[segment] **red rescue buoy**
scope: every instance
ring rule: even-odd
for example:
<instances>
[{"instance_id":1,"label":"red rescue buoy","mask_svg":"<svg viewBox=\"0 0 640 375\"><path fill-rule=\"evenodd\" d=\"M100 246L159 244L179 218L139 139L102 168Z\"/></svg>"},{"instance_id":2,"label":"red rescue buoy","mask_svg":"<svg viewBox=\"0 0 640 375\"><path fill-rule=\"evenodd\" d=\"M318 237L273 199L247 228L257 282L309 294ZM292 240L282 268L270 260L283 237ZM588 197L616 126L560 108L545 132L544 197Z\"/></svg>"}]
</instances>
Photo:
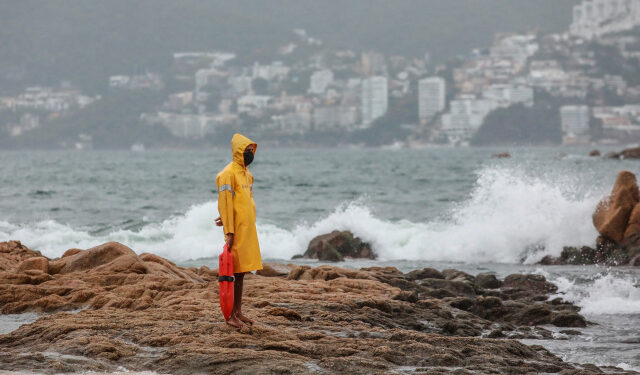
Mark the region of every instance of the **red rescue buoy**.
<instances>
[{"instance_id":1,"label":"red rescue buoy","mask_svg":"<svg viewBox=\"0 0 640 375\"><path fill-rule=\"evenodd\" d=\"M220 304L222 312L226 320L230 319L234 303L234 264L233 253L228 249L228 245L226 243L219 257L219 288Z\"/></svg>"}]
</instances>

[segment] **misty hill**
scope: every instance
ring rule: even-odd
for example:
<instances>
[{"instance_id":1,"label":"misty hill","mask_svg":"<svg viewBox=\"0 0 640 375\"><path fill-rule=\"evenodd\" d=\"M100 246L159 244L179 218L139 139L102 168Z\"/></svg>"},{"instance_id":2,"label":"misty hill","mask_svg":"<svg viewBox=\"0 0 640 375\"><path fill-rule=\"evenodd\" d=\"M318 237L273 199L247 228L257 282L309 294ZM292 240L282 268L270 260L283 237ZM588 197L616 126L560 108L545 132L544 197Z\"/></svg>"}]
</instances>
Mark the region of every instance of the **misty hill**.
<instances>
[{"instance_id":1,"label":"misty hill","mask_svg":"<svg viewBox=\"0 0 640 375\"><path fill-rule=\"evenodd\" d=\"M222 49L236 51L247 61L272 58L274 47L294 40L292 28L303 28L330 47L345 47L357 50L376 50L389 54L421 56L428 51L437 62L458 54L467 53L471 48L489 45L495 32L530 30L534 28L550 31L564 30L570 22L571 8L578 0L432 0L418 1L354 0L343 2L284 0L185 1L161 0L113 0L100 2L84 0L52 0L45 2L0 2L0 70L24 69L24 83L55 84L66 79L91 91L101 91L109 74L127 74L147 70L163 71L169 65L172 53L178 51Z\"/></svg>"}]
</instances>

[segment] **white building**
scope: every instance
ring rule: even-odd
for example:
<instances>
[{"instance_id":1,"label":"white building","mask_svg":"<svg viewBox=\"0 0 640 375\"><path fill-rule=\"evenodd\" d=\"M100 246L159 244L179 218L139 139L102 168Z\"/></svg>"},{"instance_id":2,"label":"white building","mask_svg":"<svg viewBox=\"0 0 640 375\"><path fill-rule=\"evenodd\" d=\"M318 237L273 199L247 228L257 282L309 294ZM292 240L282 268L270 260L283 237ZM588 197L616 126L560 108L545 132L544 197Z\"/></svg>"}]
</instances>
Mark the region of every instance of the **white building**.
<instances>
[{"instance_id":1,"label":"white building","mask_svg":"<svg viewBox=\"0 0 640 375\"><path fill-rule=\"evenodd\" d=\"M311 129L311 117L310 113L306 112L291 112L281 115L277 115L272 117L272 119L276 128L284 133L289 134L301 134Z\"/></svg>"},{"instance_id":2,"label":"white building","mask_svg":"<svg viewBox=\"0 0 640 375\"><path fill-rule=\"evenodd\" d=\"M276 79L281 79L285 77L289 73L290 69L289 67L283 65L283 62L277 61L269 65L260 65L259 63L255 62L253 66L252 73L252 78L262 78L268 81Z\"/></svg>"},{"instance_id":3,"label":"white building","mask_svg":"<svg viewBox=\"0 0 640 375\"><path fill-rule=\"evenodd\" d=\"M310 84L309 93L314 94L321 94L325 92L329 84L333 83L334 76L331 70L326 69L324 70L320 70L313 73L310 78Z\"/></svg>"},{"instance_id":4,"label":"white building","mask_svg":"<svg viewBox=\"0 0 640 375\"><path fill-rule=\"evenodd\" d=\"M444 79L440 77L431 77L420 80L418 86L418 98L419 116L420 120L430 121L434 115L444 110L446 104L445 100L446 92L446 84Z\"/></svg>"},{"instance_id":5,"label":"white building","mask_svg":"<svg viewBox=\"0 0 640 375\"><path fill-rule=\"evenodd\" d=\"M519 62L524 62L529 57L536 53L539 48L535 35L530 34L528 35L511 35L503 38L491 47L490 52L491 57L496 60L500 60L504 59Z\"/></svg>"},{"instance_id":6,"label":"white building","mask_svg":"<svg viewBox=\"0 0 640 375\"><path fill-rule=\"evenodd\" d=\"M369 125L378 118L383 116L386 114L388 107L388 87L387 78L383 76L375 76L362 80L362 87L361 99L362 103L362 121L365 126Z\"/></svg>"},{"instance_id":7,"label":"white building","mask_svg":"<svg viewBox=\"0 0 640 375\"><path fill-rule=\"evenodd\" d=\"M563 140L563 144L587 143L589 140L589 130L590 110L588 106L580 105L582 106L564 106L560 108L562 130L564 135Z\"/></svg>"},{"instance_id":8,"label":"white building","mask_svg":"<svg viewBox=\"0 0 640 375\"><path fill-rule=\"evenodd\" d=\"M442 132L447 135L449 142L454 144L468 142L481 126L486 116L498 106L497 102L491 100L479 99L472 95L466 95L450 102L450 112L442 116Z\"/></svg>"},{"instance_id":9,"label":"white building","mask_svg":"<svg viewBox=\"0 0 640 375\"><path fill-rule=\"evenodd\" d=\"M633 29L635 27L640 25L640 0L584 0L579 4L573 7L573 21L570 27L570 32L574 35L589 39L605 34L610 33Z\"/></svg>"},{"instance_id":10,"label":"white building","mask_svg":"<svg viewBox=\"0 0 640 375\"><path fill-rule=\"evenodd\" d=\"M336 129L349 130L354 128L358 120L358 113L356 107L336 106L329 107L315 107L313 114L314 130L323 130Z\"/></svg>"},{"instance_id":11,"label":"white building","mask_svg":"<svg viewBox=\"0 0 640 375\"><path fill-rule=\"evenodd\" d=\"M493 84L483 90L483 98L496 102L499 107L507 107L514 104L520 103L530 107L534 105L534 93L532 88L524 85L502 84Z\"/></svg>"},{"instance_id":12,"label":"white building","mask_svg":"<svg viewBox=\"0 0 640 375\"><path fill-rule=\"evenodd\" d=\"M226 75L216 69L199 69L195 74L195 86L196 94L202 88L209 84L210 84L224 77Z\"/></svg>"},{"instance_id":13,"label":"white building","mask_svg":"<svg viewBox=\"0 0 640 375\"><path fill-rule=\"evenodd\" d=\"M256 110L263 109L267 107L271 98L270 96L262 95L246 95L237 99L237 112L239 113L250 112Z\"/></svg>"}]
</instances>

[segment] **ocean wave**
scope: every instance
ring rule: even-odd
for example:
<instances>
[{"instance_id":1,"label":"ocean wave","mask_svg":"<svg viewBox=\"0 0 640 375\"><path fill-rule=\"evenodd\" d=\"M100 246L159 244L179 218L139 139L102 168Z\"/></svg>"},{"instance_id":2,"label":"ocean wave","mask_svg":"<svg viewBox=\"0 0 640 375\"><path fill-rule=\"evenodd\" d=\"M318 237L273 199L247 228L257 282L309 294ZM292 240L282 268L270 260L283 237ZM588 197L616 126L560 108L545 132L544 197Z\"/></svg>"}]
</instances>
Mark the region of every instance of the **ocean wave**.
<instances>
[{"instance_id":1,"label":"ocean wave","mask_svg":"<svg viewBox=\"0 0 640 375\"><path fill-rule=\"evenodd\" d=\"M553 280L559 288L558 292L558 296L581 307L581 312L588 315L599 315L606 314L615 315L640 314L640 288L638 283L638 279L631 275L617 275L605 272L596 275L589 281L580 280L580 282L563 277Z\"/></svg>"},{"instance_id":2,"label":"ocean wave","mask_svg":"<svg viewBox=\"0 0 640 375\"><path fill-rule=\"evenodd\" d=\"M422 223L407 220L389 221L376 217L364 202L353 202L341 205L326 217L312 223L302 223L287 229L260 218L257 225L263 259L290 259L293 255L302 253L314 236L336 230L349 230L371 244L382 260L422 260L479 263L484 262L507 263L533 263L548 254L558 256L565 245L579 246L593 243L597 233L591 223L591 214L602 194L588 193L576 194L584 188L567 179L532 177L512 169L488 168L480 172L476 185L467 199L453 206L447 215L440 219ZM50 257L60 256L67 248L86 248L108 241L119 241L139 252L151 252L176 261L181 261L216 256L223 243L223 232L214 225L213 219L217 216L217 202L209 201L189 208L185 213L157 223L148 224L137 230L122 229L103 235L92 235L87 231L49 220L29 225L18 225L0 221L0 240L17 239Z\"/></svg>"}]
</instances>

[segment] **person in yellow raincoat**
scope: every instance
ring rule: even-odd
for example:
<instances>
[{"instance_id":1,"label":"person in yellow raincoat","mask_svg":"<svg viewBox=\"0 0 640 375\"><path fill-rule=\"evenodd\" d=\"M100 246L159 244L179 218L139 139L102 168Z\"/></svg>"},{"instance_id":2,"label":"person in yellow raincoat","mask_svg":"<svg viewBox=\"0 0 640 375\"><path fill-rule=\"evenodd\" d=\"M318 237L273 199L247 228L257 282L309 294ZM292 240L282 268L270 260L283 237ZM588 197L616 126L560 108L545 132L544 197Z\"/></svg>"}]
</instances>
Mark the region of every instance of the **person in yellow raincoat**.
<instances>
[{"instance_id":1,"label":"person in yellow raincoat","mask_svg":"<svg viewBox=\"0 0 640 375\"><path fill-rule=\"evenodd\" d=\"M244 323L253 324L252 320L243 315L242 308L243 279L245 273L263 269L255 222L256 218L255 203L253 197L253 176L247 167L253 160L258 145L241 134L234 134L231 144L233 159L216 177L216 181L218 193L218 208L220 216L216 220L216 225L223 227L226 242L234 255L234 272L235 276L234 291L234 304L232 313L227 323L238 328L242 327Z\"/></svg>"}]
</instances>

